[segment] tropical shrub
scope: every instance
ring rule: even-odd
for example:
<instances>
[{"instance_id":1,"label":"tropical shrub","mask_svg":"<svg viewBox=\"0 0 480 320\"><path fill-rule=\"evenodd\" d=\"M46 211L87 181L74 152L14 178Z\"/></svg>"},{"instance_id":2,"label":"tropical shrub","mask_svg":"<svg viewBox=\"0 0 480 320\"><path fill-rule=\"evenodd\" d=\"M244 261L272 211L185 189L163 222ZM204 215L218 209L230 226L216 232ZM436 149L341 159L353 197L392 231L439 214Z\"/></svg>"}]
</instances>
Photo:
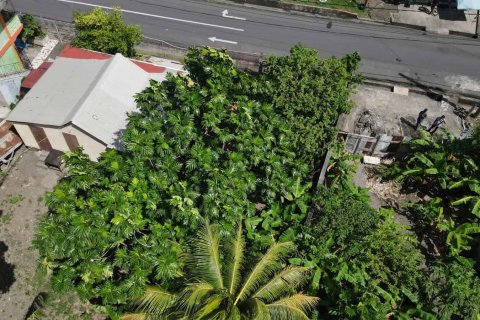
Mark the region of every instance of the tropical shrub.
<instances>
[{"instance_id":1,"label":"tropical shrub","mask_svg":"<svg viewBox=\"0 0 480 320\"><path fill-rule=\"evenodd\" d=\"M479 245L478 236L480 232L480 129L477 129L473 137L462 140L451 137L443 138L435 136L431 137L423 131L421 139L413 140L407 144L409 152L405 158L395 162L388 176L395 178L400 181L405 189L419 192L428 196L426 200L422 200L418 203L409 205L414 219L420 218L427 225L426 232L430 234L430 238L443 239L444 243L437 243L438 248L446 247L449 254L456 256Z\"/></svg>"},{"instance_id":2,"label":"tropical shrub","mask_svg":"<svg viewBox=\"0 0 480 320\"><path fill-rule=\"evenodd\" d=\"M430 269L430 276L426 282L426 288L428 300L431 307L440 319L477 319L480 315L480 280L473 267L472 261L463 258L450 261L437 261Z\"/></svg>"},{"instance_id":3,"label":"tropical shrub","mask_svg":"<svg viewBox=\"0 0 480 320\"><path fill-rule=\"evenodd\" d=\"M340 114L349 112L354 105L350 100L350 95L362 78L357 72L360 62L360 56L356 53L350 54L341 59L333 58L323 59L319 58L317 50L307 48L301 45L295 45L288 56L276 57L270 57L263 62L261 70L265 85L264 94L272 98L273 107L282 114L292 129L292 134L288 136L289 143L291 143L297 156L308 164L314 167L316 163L326 152L331 142L335 140L336 132L335 126Z\"/></svg>"},{"instance_id":4,"label":"tropical shrub","mask_svg":"<svg viewBox=\"0 0 480 320\"><path fill-rule=\"evenodd\" d=\"M424 261L415 238L402 226L393 220L393 212L386 210L377 211L369 207L368 203L357 198L348 191L334 190L321 190L319 199L315 203L319 204L318 220L309 227L305 227L298 236L297 241L303 259L290 260L294 263L314 268L315 272L312 280L310 293L322 297L318 309L323 318L342 319L348 318L371 319L381 319L400 310L408 310L416 305L419 300L420 290L419 284L423 278L421 267Z\"/></svg>"},{"instance_id":5,"label":"tropical shrub","mask_svg":"<svg viewBox=\"0 0 480 320\"><path fill-rule=\"evenodd\" d=\"M135 55L134 46L141 43L142 39L142 31L139 26L126 24L123 20L122 13L119 8L113 10L108 12L100 8L96 8L87 12L81 12L77 11L73 13L73 22L76 30L76 34L72 41L73 46L89 49L111 54L121 53L123 56L132 57Z\"/></svg>"},{"instance_id":6,"label":"tropical shrub","mask_svg":"<svg viewBox=\"0 0 480 320\"><path fill-rule=\"evenodd\" d=\"M22 25L23 23L23 28L21 34L22 39L24 40L28 40L37 36L41 37L45 36L45 33L40 27L37 23L34 18L31 14L25 14L21 17Z\"/></svg>"},{"instance_id":7,"label":"tropical shrub","mask_svg":"<svg viewBox=\"0 0 480 320\"><path fill-rule=\"evenodd\" d=\"M274 243L255 265L247 268L245 256L245 241L240 223L234 237L225 240L223 246L218 226L210 225L206 223L190 243L190 249L187 258L187 268L188 272L181 292L177 294L170 293L158 287L148 287L145 294L138 301L139 313L123 315L122 320L143 318L156 319L217 319L221 320L238 319L308 319L308 314L316 305L318 298L308 296L295 291L308 280L308 269L304 267L284 266L285 258L295 249L292 242Z\"/></svg>"}]
</instances>

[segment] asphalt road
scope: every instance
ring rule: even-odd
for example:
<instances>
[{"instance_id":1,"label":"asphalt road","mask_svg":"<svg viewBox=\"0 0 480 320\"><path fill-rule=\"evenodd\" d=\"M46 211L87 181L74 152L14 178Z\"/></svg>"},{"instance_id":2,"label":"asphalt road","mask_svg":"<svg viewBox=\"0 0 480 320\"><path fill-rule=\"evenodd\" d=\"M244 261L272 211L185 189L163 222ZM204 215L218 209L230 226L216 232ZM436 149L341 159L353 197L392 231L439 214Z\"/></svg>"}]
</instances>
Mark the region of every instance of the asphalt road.
<instances>
[{"instance_id":1,"label":"asphalt road","mask_svg":"<svg viewBox=\"0 0 480 320\"><path fill-rule=\"evenodd\" d=\"M387 25L344 20L300 16L251 8L190 0L14 0L16 11L27 12L47 18L70 21L74 10L90 10L94 5L107 7L120 6L127 22L139 24L147 37L189 45L208 45L218 47L224 47L237 51L279 54L285 54L293 44L300 43L318 49L321 56L340 56L357 50L363 58L362 71L365 75L394 80L403 80L410 78L427 85L473 90L480 89L480 40L471 39L466 37L428 34L423 31ZM229 17L223 17L222 12L227 9ZM209 37L217 39L213 43Z\"/></svg>"}]
</instances>

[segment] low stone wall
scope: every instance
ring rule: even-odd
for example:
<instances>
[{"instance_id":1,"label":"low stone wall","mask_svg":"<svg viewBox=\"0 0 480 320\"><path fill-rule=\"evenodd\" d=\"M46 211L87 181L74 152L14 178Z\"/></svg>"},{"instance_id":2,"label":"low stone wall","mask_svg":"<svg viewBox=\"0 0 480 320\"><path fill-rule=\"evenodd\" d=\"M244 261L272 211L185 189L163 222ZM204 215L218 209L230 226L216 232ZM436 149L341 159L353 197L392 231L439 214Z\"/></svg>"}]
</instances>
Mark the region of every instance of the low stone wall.
<instances>
[{"instance_id":1,"label":"low stone wall","mask_svg":"<svg viewBox=\"0 0 480 320\"><path fill-rule=\"evenodd\" d=\"M187 50L185 45L178 43L174 43L148 38L144 38L142 43L140 45L134 46L138 53L155 56L166 56L171 58L175 57L178 59L185 57ZM259 72L260 64L266 57L266 55L234 51L227 51L231 58L235 60L235 64L241 69L255 73Z\"/></svg>"},{"instance_id":2,"label":"low stone wall","mask_svg":"<svg viewBox=\"0 0 480 320\"><path fill-rule=\"evenodd\" d=\"M256 5L265 6L282 9L286 11L295 11L326 16L336 17L350 19L359 19L357 14L342 10L326 8L319 7L293 3L286 3L281 1L275 0L231 0L234 2L240 4L249 4Z\"/></svg>"}]
</instances>

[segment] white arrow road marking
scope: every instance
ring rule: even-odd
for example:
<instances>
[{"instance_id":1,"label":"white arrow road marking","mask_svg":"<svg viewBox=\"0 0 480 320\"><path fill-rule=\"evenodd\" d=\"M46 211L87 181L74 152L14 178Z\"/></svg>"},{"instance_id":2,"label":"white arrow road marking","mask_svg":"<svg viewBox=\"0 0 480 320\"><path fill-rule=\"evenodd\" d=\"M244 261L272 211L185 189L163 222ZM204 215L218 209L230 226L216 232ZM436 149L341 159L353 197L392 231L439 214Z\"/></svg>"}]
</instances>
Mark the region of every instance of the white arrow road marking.
<instances>
[{"instance_id":1,"label":"white arrow road marking","mask_svg":"<svg viewBox=\"0 0 480 320\"><path fill-rule=\"evenodd\" d=\"M199 25L207 26L216 28L225 29L244 32L244 29L237 28L225 26L206 23L170 17L157 15L146 13L128 10L120 9L121 12L127 13L145 16L168 20L192 24ZM59 2L69 3L74 4L92 7L96 7L104 9L112 10L114 8L110 7L77 1L67 0L56 0Z\"/></svg>"},{"instance_id":2,"label":"white arrow road marking","mask_svg":"<svg viewBox=\"0 0 480 320\"><path fill-rule=\"evenodd\" d=\"M215 37L212 37L208 38L210 41L215 42L221 42L233 44L238 44L238 42L234 41L227 40L221 39Z\"/></svg>"},{"instance_id":3,"label":"white arrow road marking","mask_svg":"<svg viewBox=\"0 0 480 320\"><path fill-rule=\"evenodd\" d=\"M228 11L227 9L223 11L222 14L223 17L228 18L240 20L246 20L246 18L239 17L233 16L228 15Z\"/></svg>"}]
</instances>

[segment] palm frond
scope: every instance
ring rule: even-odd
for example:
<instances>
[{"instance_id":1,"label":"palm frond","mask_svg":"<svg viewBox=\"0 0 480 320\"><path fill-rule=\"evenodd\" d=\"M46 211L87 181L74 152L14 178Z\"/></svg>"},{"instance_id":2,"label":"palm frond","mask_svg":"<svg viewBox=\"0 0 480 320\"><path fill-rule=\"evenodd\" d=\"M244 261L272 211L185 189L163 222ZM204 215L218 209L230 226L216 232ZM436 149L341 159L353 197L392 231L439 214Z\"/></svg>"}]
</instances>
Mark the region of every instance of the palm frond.
<instances>
[{"instance_id":1,"label":"palm frond","mask_svg":"<svg viewBox=\"0 0 480 320\"><path fill-rule=\"evenodd\" d=\"M220 236L213 226L212 226L207 222L205 222L203 229L199 231L196 239L192 244L192 256L193 260L187 262L191 271L194 276L202 281L210 283L215 289L223 289L224 287L221 269L220 253L219 249L220 245Z\"/></svg>"},{"instance_id":2,"label":"palm frond","mask_svg":"<svg viewBox=\"0 0 480 320\"><path fill-rule=\"evenodd\" d=\"M269 311L272 319L289 319L293 320L300 319L309 319L308 315L316 306L320 298L305 295L300 293L287 297L279 300L273 303L265 305Z\"/></svg>"},{"instance_id":3,"label":"palm frond","mask_svg":"<svg viewBox=\"0 0 480 320\"><path fill-rule=\"evenodd\" d=\"M198 282L200 283L189 284L186 288L184 292L181 296L179 300L179 308L185 310L186 314L191 314L195 313L198 307L202 305L202 301L212 294L214 292L214 288L211 284L204 282Z\"/></svg>"},{"instance_id":4,"label":"palm frond","mask_svg":"<svg viewBox=\"0 0 480 320\"><path fill-rule=\"evenodd\" d=\"M276 300L289 294L293 288L295 289L305 283L308 279L309 269L305 267L289 266L276 275L275 277L262 287L252 296L261 300L266 303L270 303Z\"/></svg>"},{"instance_id":5,"label":"palm frond","mask_svg":"<svg viewBox=\"0 0 480 320\"><path fill-rule=\"evenodd\" d=\"M229 254L225 271L226 284L228 285L229 294L234 295L239 285L241 276L240 269L244 260L244 255L245 241L243 235L243 231L242 224L239 222L236 237L229 244L227 250L228 254Z\"/></svg>"},{"instance_id":6,"label":"palm frond","mask_svg":"<svg viewBox=\"0 0 480 320\"><path fill-rule=\"evenodd\" d=\"M172 294L158 287L154 286L148 286L143 296L137 300L136 304L138 305L137 310L144 312L146 314L151 315L157 318L161 318L167 316L169 312L169 308L174 304L178 297L174 294Z\"/></svg>"},{"instance_id":7,"label":"palm frond","mask_svg":"<svg viewBox=\"0 0 480 320\"><path fill-rule=\"evenodd\" d=\"M244 318L248 319L263 320L270 320L270 313L265 304L261 300L254 298L242 302L238 307L241 312Z\"/></svg>"},{"instance_id":8,"label":"palm frond","mask_svg":"<svg viewBox=\"0 0 480 320\"><path fill-rule=\"evenodd\" d=\"M221 314L222 310L219 310L225 298L225 296L221 295L215 295L211 297L210 297L206 303L202 305L202 306L197 315L194 316L194 319L208 319L215 318L213 314L220 312ZM219 317L218 313L216 319L217 318Z\"/></svg>"},{"instance_id":9,"label":"palm frond","mask_svg":"<svg viewBox=\"0 0 480 320\"><path fill-rule=\"evenodd\" d=\"M295 249L293 242L285 242L281 243L274 243L249 274L235 300L234 305L248 298L250 294L254 292L258 288L269 280L271 276L281 268L284 257Z\"/></svg>"},{"instance_id":10,"label":"palm frond","mask_svg":"<svg viewBox=\"0 0 480 320\"><path fill-rule=\"evenodd\" d=\"M144 313L128 313L123 315L118 319L121 320L145 320L147 319L147 315Z\"/></svg>"}]
</instances>

